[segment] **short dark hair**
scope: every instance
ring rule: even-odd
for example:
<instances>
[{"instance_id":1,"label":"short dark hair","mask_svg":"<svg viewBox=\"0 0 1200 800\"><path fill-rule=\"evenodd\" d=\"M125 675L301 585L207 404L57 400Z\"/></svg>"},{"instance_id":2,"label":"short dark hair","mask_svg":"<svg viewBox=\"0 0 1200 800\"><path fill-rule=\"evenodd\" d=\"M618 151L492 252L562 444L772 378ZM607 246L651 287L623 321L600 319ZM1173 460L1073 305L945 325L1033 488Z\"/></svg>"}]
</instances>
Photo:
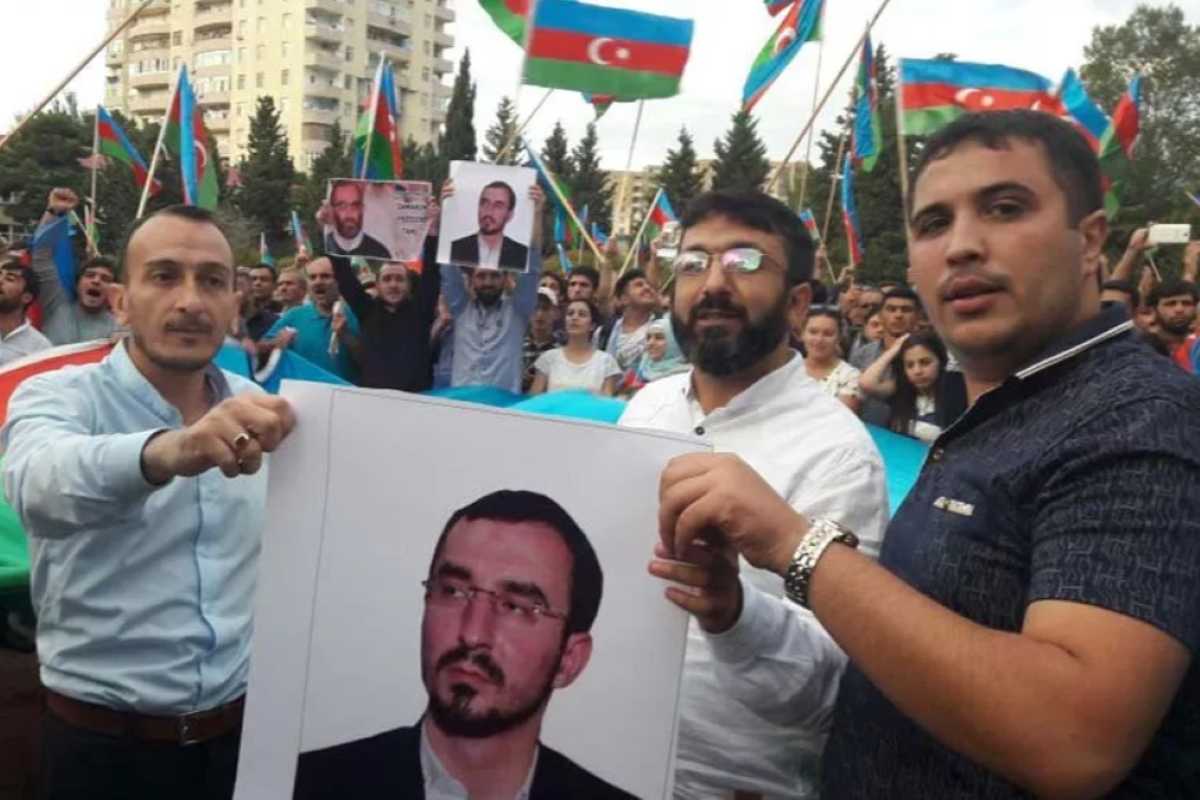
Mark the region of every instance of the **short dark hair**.
<instances>
[{"instance_id":1,"label":"short dark hair","mask_svg":"<svg viewBox=\"0 0 1200 800\"><path fill-rule=\"evenodd\" d=\"M261 262L250 267L250 271L252 272L256 270L267 270L271 273L273 282L277 277L277 272L275 267L269 263Z\"/></svg>"},{"instance_id":2,"label":"short dark hair","mask_svg":"<svg viewBox=\"0 0 1200 800\"><path fill-rule=\"evenodd\" d=\"M493 181L481 189L480 198L483 193L490 189L497 188L502 188L507 192L509 199L509 210L514 209L516 204L516 196L512 187L507 183L503 181Z\"/></svg>"},{"instance_id":3,"label":"short dark hair","mask_svg":"<svg viewBox=\"0 0 1200 800\"><path fill-rule=\"evenodd\" d=\"M440 554L450 530L460 521L484 519L506 522L541 522L557 531L572 556L570 583L570 606L566 623L566 634L590 631L598 612L603 590L603 573L598 557L582 529L562 506L547 496L532 491L516 490L500 490L484 496L453 513L445 525L437 543L430 564L430 574Z\"/></svg>"},{"instance_id":4,"label":"short dark hair","mask_svg":"<svg viewBox=\"0 0 1200 800\"><path fill-rule=\"evenodd\" d=\"M625 290L634 280L641 279L649 281L648 277L644 271L638 268L634 268L627 271L617 279L614 289L615 296L619 298L623 296Z\"/></svg>"},{"instance_id":5,"label":"short dark hair","mask_svg":"<svg viewBox=\"0 0 1200 800\"><path fill-rule=\"evenodd\" d=\"M724 216L750 228L782 237L786 261L786 281L789 289L811 280L814 270L814 244L804 225L796 214L780 201L764 193L756 191L734 191L718 190L700 195L688 205L680 222L683 232L712 217Z\"/></svg>"},{"instance_id":6,"label":"short dark hair","mask_svg":"<svg viewBox=\"0 0 1200 800\"><path fill-rule=\"evenodd\" d=\"M559 272L546 270L541 272L539 280L549 277L555 281L560 296L565 296L566 284L566 280L563 274Z\"/></svg>"},{"instance_id":7,"label":"short dark hair","mask_svg":"<svg viewBox=\"0 0 1200 800\"><path fill-rule=\"evenodd\" d=\"M31 303L37 299L40 287L38 278L36 272L30 267L22 263L20 259L15 257L6 257L0 264L0 271L11 271L20 273L24 281L25 286L24 293L28 293L32 298Z\"/></svg>"},{"instance_id":8,"label":"short dark hair","mask_svg":"<svg viewBox=\"0 0 1200 800\"><path fill-rule=\"evenodd\" d=\"M837 324L840 330L842 324L843 318L841 314L836 308L825 305L810 306L805 324L811 319L824 317L834 320Z\"/></svg>"},{"instance_id":9,"label":"short dark hair","mask_svg":"<svg viewBox=\"0 0 1200 800\"><path fill-rule=\"evenodd\" d=\"M107 256L99 255L91 258L84 262L77 276L76 280L83 276L88 270L95 268L101 268L109 270L115 280L118 275L118 271L116 261L112 258Z\"/></svg>"},{"instance_id":10,"label":"short dark hair","mask_svg":"<svg viewBox=\"0 0 1200 800\"><path fill-rule=\"evenodd\" d=\"M1180 279L1169 279L1155 286L1148 294L1146 300L1147 306L1154 308L1163 300L1168 298L1186 295L1191 297L1193 301L1200 301L1200 292L1194 283Z\"/></svg>"},{"instance_id":11,"label":"short dark hair","mask_svg":"<svg viewBox=\"0 0 1200 800\"><path fill-rule=\"evenodd\" d=\"M1103 283L1101 287L1103 291L1114 291L1123 293L1129 296L1130 300L1130 307L1134 309L1139 308L1141 299L1139 290L1131 280L1108 280Z\"/></svg>"},{"instance_id":12,"label":"short dark hair","mask_svg":"<svg viewBox=\"0 0 1200 800\"><path fill-rule=\"evenodd\" d=\"M591 284L594 291L598 290L601 280L599 271L593 267L587 266L577 266L571 272L569 277L581 276L588 280Z\"/></svg>"},{"instance_id":13,"label":"short dark hair","mask_svg":"<svg viewBox=\"0 0 1200 800\"><path fill-rule=\"evenodd\" d=\"M827 303L829 299L829 289L819 280L813 279L809 281L811 289L811 303L817 305L823 305Z\"/></svg>"},{"instance_id":14,"label":"short dark hair","mask_svg":"<svg viewBox=\"0 0 1200 800\"><path fill-rule=\"evenodd\" d=\"M889 299L896 299L907 300L913 302L915 306L919 308L921 304L918 295L910 287L898 286L887 290L883 294L883 301L884 305Z\"/></svg>"},{"instance_id":15,"label":"short dark hair","mask_svg":"<svg viewBox=\"0 0 1200 800\"><path fill-rule=\"evenodd\" d=\"M980 112L963 115L938 131L927 142L915 170L911 183L914 188L925 170L934 162L944 158L964 142L974 142L993 150L1005 149L1013 139L1040 144L1049 162L1053 178L1066 197L1070 227L1075 227L1088 215L1104 207L1103 179L1098 159L1086 139L1073 126L1053 115L1038 111L1021 109L1015 110ZM910 192L908 214L912 214L914 193Z\"/></svg>"},{"instance_id":16,"label":"short dark hair","mask_svg":"<svg viewBox=\"0 0 1200 800\"><path fill-rule=\"evenodd\" d=\"M563 312L565 317L566 310L572 305L578 303L583 303L588 307L592 322L593 328L599 325L601 321L601 313L598 306L591 300L577 298L577 299L565 301Z\"/></svg>"},{"instance_id":17,"label":"short dark hair","mask_svg":"<svg viewBox=\"0 0 1200 800\"><path fill-rule=\"evenodd\" d=\"M228 244L228 237L227 233L213 212L197 206L178 204L168 206L136 220L128 228L120 248L121 258L125 268L124 273L128 275L128 266L127 261L129 244L138 231L152 220L162 217L171 217L185 220L199 224L207 224L216 228Z\"/></svg>"}]
</instances>

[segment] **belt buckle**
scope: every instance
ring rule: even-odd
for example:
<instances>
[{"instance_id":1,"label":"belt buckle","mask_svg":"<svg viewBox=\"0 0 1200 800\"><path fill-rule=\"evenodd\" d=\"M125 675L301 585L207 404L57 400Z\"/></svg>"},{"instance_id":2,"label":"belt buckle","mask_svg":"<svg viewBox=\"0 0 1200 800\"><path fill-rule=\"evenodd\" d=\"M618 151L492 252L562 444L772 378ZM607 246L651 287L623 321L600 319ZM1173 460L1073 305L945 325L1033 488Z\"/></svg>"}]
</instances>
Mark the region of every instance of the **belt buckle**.
<instances>
[{"instance_id":1,"label":"belt buckle","mask_svg":"<svg viewBox=\"0 0 1200 800\"><path fill-rule=\"evenodd\" d=\"M198 711L182 715L177 718L177 726L178 742L180 746L187 746L200 743L202 740L196 734L196 730L197 726L195 720L206 712Z\"/></svg>"}]
</instances>

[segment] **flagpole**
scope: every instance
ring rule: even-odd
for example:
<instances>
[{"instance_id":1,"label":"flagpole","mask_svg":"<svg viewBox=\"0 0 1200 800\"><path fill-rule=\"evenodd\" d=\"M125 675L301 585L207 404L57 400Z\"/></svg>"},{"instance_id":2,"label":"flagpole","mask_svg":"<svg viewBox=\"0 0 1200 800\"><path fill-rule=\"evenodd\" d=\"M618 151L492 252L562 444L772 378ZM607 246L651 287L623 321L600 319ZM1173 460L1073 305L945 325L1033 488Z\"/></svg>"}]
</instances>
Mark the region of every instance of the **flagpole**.
<instances>
[{"instance_id":1,"label":"flagpole","mask_svg":"<svg viewBox=\"0 0 1200 800\"><path fill-rule=\"evenodd\" d=\"M369 126L365 136L363 159L358 179L365 180L369 167L369 161L372 142L374 138L374 134L378 104L384 68L387 62L387 57L381 57L377 70L369 102L368 114L369 118Z\"/></svg>"},{"instance_id":2,"label":"flagpole","mask_svg":"<svg viewBox=\"0 0 1200 800\"><path fill-rule=\"evenodd\" d=\"M903 226L906 236L906 244L911 247L911 233L908 222L909 180L907 149L903 121L903 70L898 68L895 89L896 135L898 151L898 162L901 193L901 209Z\"/></svg>"},{"instance_id":3,"label":"flagpole","mask_svg":"<svg viewBox=\"0 0 1200 800\"><path fill-rule=\"evenodd\" d=\"M660 186L654 197L645 215L637 235L631 244L631 246L621 270L618 274L618 278L626 273L637 252L640 241L644 235L645 231L648 226L653 211L657 206L658 199L664 189Z\"/></svg>"},{"instance_id":4,"label":"flagpole","mask_svg":"<svg viewBox=\"0 0 1200 800\"><path fill-rule=\"evenodd\" d=\"M163 118L153 154L135 218L140 219L144 214L153 182L160 153L164 143L170 115L178 93L180 81L182 75L183 65L181 65L180 70L177 74L167 105L167 110ZM181 120L179 124L183 125L185 121Z\"/></svg>"},{"instance_id":5,"label":"flagpole","mask_svg":"<svg viewBox=\"0 0 1200 800\"><path fill-rule=\"evenodd\" d=\"M83 232L89 251L97 255L100 253L85 223L79 217L75 210L71 210L70 215L72 220Z\"/></svg>"},{"instance_id":6,"label":"flagpole","mask_svg":"<svg viewBox=\"0 0 1200 800\"><path fill-rule=\"evenodd\" d=\"M632 182L631 174L634 155L644 108L644 99L638 101L637 111L633 133L627 158L625 173L621 182L617 208L623 208L628 192L629 186Z\"/></svg>"},{"instance_id":7,"label":"flagpole","mask_svg":"<svg viewBox=\"0 0 1200 800\"><path fill-rule=\"evenodd\" d=\"M1200 198L1194 195L1190 192L1188 190L1184 189L1185 194L1192 202L1198 206L1200 206Z\"/></svg>"},{"instance_id":8,"label":"flagpole","mask_svg":"<svg viewBox=\"0 0 1200 800\"><path fill-rule=\"evenodd\" d=\"M96 55L120 35L154 0L144 0L139 7L135 10L80 62L39 104L16 125L0 143L0 149L7 145L30 120L44 109L65 86L79 74Z\"/></svg>"},{"instance_id":9,"label":"flagpole","mask_svg":"<svg viewBox=\"0 0 1200 800\"><path fill-rule=\"evenodd\" d=\"M868 24L867 28L857 42L845 61L823 97L814 109L812 115L772 176L766 187L767 192L771 191L803 140L815 124L819 114L829 99L861 48L867 36L874 25L892 0L883 0L877 11Z\"/></svg>"},{"instance_id":10,"label":"flagpole","mask_svg":"<svg viewBox=\"0 0 1200 800\"><path fill-rule=\"evenodd\" d=\"M97 193L99 148L99 114L100 106L97 106L94 120L93 131L93 144L91 170L90 198L93 222L97 217ZM94 250L95 255L99 255L98 250ZM94 242L92 245L95 248Z\"/></svg>"},{"instance_id":11,"label":"flagpole","mask_svg":"<svg viewBox=\"0 0 1200 800\"><path fill-rule=\"evenodd\" d=\"M521 136L534 117L553 93L555 89L548 89L541 99L536 105L533 110L519 126L510 136L499 153L496 158L496 163L501 163L507 156L514 146L521 138Z\"/></svg>"},{"instance_id":12,"label":"flagpole","mask_svg":"<svg viewBox=\"0 0 1200 800\"><path fill-rule=\"evenodd\" d=\"M845 149L847 136L844 130L839 137L839 141L837 153L835 160L835 166L831 180L831 186L821 235L823 243L828 241L828 236L836 194L836 190L839 174L837 165L841 165Z\"/></svg>"},{"instance_id":13,"label":"flagpole","mask_svg":"<svg viewBox=\"0 0 1200 800\"><path fill-rule=\"evenodd\" d=\"M822 4L821 13L821 21L822 37L819 44L816 71L813 92L813 113L815 116L819 93L825 43L824 29L825 31L824 19L826 6ZM807 145L805 159L802 169L800 199L799 208L805 207L808 177L811 161L813 142L815 135L815 130L810 130Z\"/></svg>"},{"instance_id":14,"label":"flagpole","mask_svg":"<svg viewBox=\"0 0 1200 800\"><path fill-rule=\"evenodd\" d=\"M587 233L570 203L562 193L555 176L546 168L544 164L540 164L540 168L546 175L552 192L581 233L599 263L602 259L601 252L592 237ZM536 158L536 154L529 148L531 152Z\"/></svg>"}]
</instances>

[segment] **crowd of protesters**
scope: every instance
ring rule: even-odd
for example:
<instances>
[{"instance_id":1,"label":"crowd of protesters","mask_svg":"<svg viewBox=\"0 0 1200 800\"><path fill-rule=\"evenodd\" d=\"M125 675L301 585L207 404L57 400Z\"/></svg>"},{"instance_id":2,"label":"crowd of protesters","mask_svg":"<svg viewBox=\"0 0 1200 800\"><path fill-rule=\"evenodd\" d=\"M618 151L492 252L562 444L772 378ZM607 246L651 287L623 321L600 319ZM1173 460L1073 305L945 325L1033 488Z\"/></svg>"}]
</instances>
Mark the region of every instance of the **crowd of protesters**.
<instances>
[{"instance_id":1,"label":"crowd of protesters","mask_svg":"<svg viewBox=\"0 0 1200 800\"><path fill-rule=\"evenodd\" d=\"M296 423L286 402L210 366L218 346L239 345L257 368L287 350L351 384L409 391L481 385L516 393L579 391L628 399L620 425L699 437L716 451L676 459L661 476L660 538L648 571L672 583L666 598L692 615L679 704L676 798L1196 797L1200 679L1191 657L1200 642L1200 494L1197 294L1200 242L1186 247L1182 278L1158 281L1143 229L1110 271L1101 252L1108 235L1098 164L1080 135L1045 113L997 112L965 116L928 141L913 176L909 283L866 286L849 267L832 287L813 279L825 257L787 206L760 193L705 193L684 212L679 253L618 273L617 258L565 274L543 271L538 223L524 273L437 264L432 234L419 262L362 264L340 255L234 268L228 243L210 214L176 206L138 221L120 261L89 259L69 293L47 254L14 248L0 262L0 359L6 363L54 345L132 333L101 366L38 376L15 395L3 435L5 487L30 536L47 708L42 775L54 797L185 796L227 799L232 785L248 657L252 576L266 492L260 465ZM920 478L890 523L884 464L864 421L932 445ZM190 564L205 547L198 571L212 599L149 579L152 570ZM53 190L45 222L75 209L73 192ZM187 719L204 729L179 743L173 723ZM546 199L532 188L537 221ZM142 558L150 534L157 559ZM202 654L175 657L198 641Z\"/></svg>"}]
</instances>

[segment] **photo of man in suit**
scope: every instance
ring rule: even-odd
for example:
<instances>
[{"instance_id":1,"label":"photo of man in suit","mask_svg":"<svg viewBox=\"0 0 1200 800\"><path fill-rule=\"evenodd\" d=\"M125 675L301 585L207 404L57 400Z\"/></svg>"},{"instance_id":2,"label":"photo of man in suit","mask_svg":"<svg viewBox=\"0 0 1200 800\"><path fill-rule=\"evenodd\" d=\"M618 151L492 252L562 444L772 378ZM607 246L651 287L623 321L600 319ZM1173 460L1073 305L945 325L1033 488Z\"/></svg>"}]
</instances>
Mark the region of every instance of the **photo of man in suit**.
<instances>
[{"instance_id":1,"label":"photo of man in suit","mask_svg":"<svg viewBox=\"0 0 1200 800\"><path fill-rule=\"evenodd\" d=\"M364 232L364 183L352 181L335 181L330 194L329 205L332 210L333 225L326 232L326 250L329 255L359 256L366 258L392 260L392 255L388 248L376 239Z\"/></svg>"},{"instance_id":2,"label":"photo of man in suit","mask_svg":"<svg viewBox=\"0 0 1200 800\"><path fill-rule=\"evenodd\" d=\"M454 264L521 270L526 269L528 257L528 247L504 235L504 229L513 218L516 202L516 194L510 185L502 181L492 181L481 191L478 209L478 232L453 241L451 245L451 260Z\"/></svg>"},{"instance_id":3,"label":"photo of man in suit","mask_svg":"<svg viewBox=\"0 0 1200 800\"><path fill-rule=\"evenodd\" d=\"M574 519L556 501L535 492L505 490L491 493L454 512L442 530L427 574L421 632L421 677L428 696L427 710L416 724L300 755L293 797L299 800L335 798L450 798L489 797L534 800L631 800L633 795L616 788L539 741L542 722L553 692L570 686L585 670L594 648L590 630L598 613L604 578L595 551Z\"/></svg>"}]
</instances>

